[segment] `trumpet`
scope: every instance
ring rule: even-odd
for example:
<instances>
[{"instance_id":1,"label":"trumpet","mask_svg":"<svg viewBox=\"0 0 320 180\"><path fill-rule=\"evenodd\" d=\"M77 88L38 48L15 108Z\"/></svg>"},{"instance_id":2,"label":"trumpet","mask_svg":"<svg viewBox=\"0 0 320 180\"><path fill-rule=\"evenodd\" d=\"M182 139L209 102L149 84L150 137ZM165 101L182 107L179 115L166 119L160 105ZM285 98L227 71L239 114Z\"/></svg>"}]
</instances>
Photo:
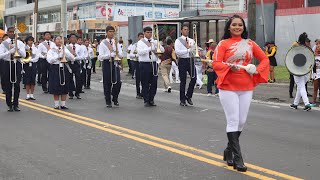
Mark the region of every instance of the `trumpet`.
<instances>
[{"instance_id":1,"label":"trumpet","mask_svg":"<svg viewBox=\"0 0 320 180\"><path fill-rule=\"evenodd\" d=\"M66 58L65 49L63 33L63 30L61 30L62 37L61 35L62 41L62 45L60 46L62 46L61 50L62 48L62 52L63 54L61 60L60 58L59 71L59 75L60 85L63 86L65 85L65 71L64 67L67 62ZM59 54L60 54L59 50L58 53Z\"/></svg>"}]
</instances>

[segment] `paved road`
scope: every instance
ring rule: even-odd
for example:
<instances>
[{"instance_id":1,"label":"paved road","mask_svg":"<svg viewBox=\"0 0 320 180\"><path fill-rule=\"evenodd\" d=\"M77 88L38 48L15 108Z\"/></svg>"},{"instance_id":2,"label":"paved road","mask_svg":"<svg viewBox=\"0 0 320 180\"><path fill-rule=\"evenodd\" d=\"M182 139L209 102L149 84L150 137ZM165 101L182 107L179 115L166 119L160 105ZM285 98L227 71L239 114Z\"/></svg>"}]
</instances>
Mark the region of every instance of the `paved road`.
<instances>
[{"instance_id":1,"label":"paved road","mask_svg":"<svg viewBox=\"0 0 320 180\"><path fill-rule=\"evenodd\" d=\"M168 94L159 89L155 101L158 106L153 108L144 108L142 100L135 99L135 89L130 85L123 85L119 100L120 108L107 109L102 95L102 83L94 81L91 90L82 95L83 100L68 100L67 104L71 109L65 112L52 110L52 99L50 95L36 93L37 100L33 103L22 101L21 106L22 111L17 113L7 113L2 96L0 96L0 179L28 179L32 180L59 179L78 180L82 179L139 180L150 179L173 180L187 179L200 180L214 179L218 180L233 179L293 179L297 178L310 179L318 179L320 162L320 119L318 110L307 112L291 110L287 106L253 103L251 109L246 127L241 138L242 149L245 162L249 163L249 171L245 173L238 173L226 167L221 159L222 152L226 144L225 123L223 111L220 105L218 98L199 95L194 96L195 107L179 107L178 92Z\"/></svg>"}]
</instances>

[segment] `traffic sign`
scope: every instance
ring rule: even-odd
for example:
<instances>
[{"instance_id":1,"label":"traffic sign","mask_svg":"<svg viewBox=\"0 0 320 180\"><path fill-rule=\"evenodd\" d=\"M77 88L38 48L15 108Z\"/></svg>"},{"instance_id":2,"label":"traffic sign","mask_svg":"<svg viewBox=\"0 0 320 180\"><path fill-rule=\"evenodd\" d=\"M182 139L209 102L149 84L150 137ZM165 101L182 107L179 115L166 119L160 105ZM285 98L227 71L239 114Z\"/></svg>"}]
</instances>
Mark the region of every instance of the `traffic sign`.
<instances>
[{"instance_id":1,"label":"traffic sign","mask_svg":"<svg viewBox=\"0 0 320 180\"><path fill-rule=\"evenodd\" d=\"M19 22L18 29L21 33L24 33L28 27L22 22L20 24Z\"/></svg>"}]
</instances>

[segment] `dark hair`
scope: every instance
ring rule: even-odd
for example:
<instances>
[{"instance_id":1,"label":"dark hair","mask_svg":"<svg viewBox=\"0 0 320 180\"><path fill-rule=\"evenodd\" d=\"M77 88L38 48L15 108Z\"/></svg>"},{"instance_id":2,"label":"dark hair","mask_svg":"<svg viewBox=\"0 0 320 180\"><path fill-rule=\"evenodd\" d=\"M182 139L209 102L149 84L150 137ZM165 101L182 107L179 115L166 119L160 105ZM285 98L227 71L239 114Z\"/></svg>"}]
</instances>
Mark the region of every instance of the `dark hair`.
<instances>
[{"instance_id":1,"label":"dark hair","mask_svg":"<svg viewBox=\"0 0 320 180\"><path fill-rule=\"evenodd\" d=\"M302 45L305 45L306 41L308 37L308 36L305 32L301 34L300 34L298 39L298 43Z\"/></svg>"},{"instance_id":2,"label":"dark hair","mask_svg":"<svg viewBox=\"0 0 320 180\"><path fill-rule=\"evenodd\" d=\"M6 30L8 31L13 30L14 32L15 28L14 27L10 27Z\"/></svg>"},{"instance_id":3,"label":"dark hair","mask_svg":"<svg viewBox=\"0 0 320 180\"><path fill-rule=\"evenodd\" d=\"M143 36L145 35L141 32L139 32L138 34L138 38L140 35L144 35Z\"/></svg>"},{"instance_id":4,"label":"dark hair","mask_svg":"<svg viewBox=\"0 0 320 180\"><path fill-rule=\"evenodd\" d=\"M182 27L181 25L181 30L185 27L187 27L189 30L189 25L187 23L183 23Z\"/></svg>"},{"instance_id":5,"label":"dark hair","mask_svg":"<svg viewBox=\"0 0 320 180\"><path fill-rule=\"evenodd\" d=\"M115 31L114 27L109 25L109 26L106 27L106 32L107 32L111 30Z\"/></svg>"},{"instance_id":6,"label":"dark hair","mask_svg":"<svg viewBox=\"0 0 320 180\"><path fill-rule=\"evenodd\" d=\"M8 34L4 34L3 37L3 38L8 36Z\"/></svg>"},{"instance_id":7,"label":"dark hair","mask_svg":"<svg viewBox=\"0 0 320 180\"><path fill-rule=\"evenodd\" d=\"M143 32L150 31L152 31L152 28L150 27L145 27L143 30Z\"/></svg>"},{"instance_id":8,"label":"dark hair","mask_svg":"<svg viewBox=\"0 0 320 180\"><path fill-rule=\"evenodd\" d=\"M29 40L34 41L34 38L32 36L28 36L27 38L26 36L25 42L27 43Z\"/></svg>"},{"instance_id":9,"label":"dark hair","mask_svg":"<svg viewBox=\"0 0 320 180\"><path fill-rule=\"evenodd\" d=\"M51 32L47 31L46 30L43 34L45 37L46 34L50 34L51 36Z\"/></svg>"},{"instance_id":10,"label":"dark hair","mask_svg":"<svg viewBox=\"0 0 320 180\"><path fill-rule=\"evenodd\" d=\"M172 39L167 39L166 42L167 45L171 45L173 43Z\"/></svg>"},{"instance_id":11,"label":"dark hair","mask_svg":"<svg viewBox=\"0 0 320 180\"><path fill-rule=\"evenodd\" d=\"M270 42L266 42L265 45L266 46L270 44Z\"/></svg>"},{"instance_id":12,"label":"dark hair","mask_svg":"<svg viewBox=\"0 0 320 180\"><path fill-rule=\"evenodd\" d=\"M69 36L70 39L73 35L74 36L77 38L79 37L74 33L71 33Z\"/></svg>"},{"instance_id":13,"label":"dark hair","mask_svg":"<svg viewBox=\"0 0 320 180\"><path fill-rule=\"evenodd\" d=\"M306 38L306 42L308 42L308 43L312 41L308 38Z\"/></svg>"},{"instance_id":14,"label":"dark hair","mask_svg":"<svg viewBox=\"0 0 320 180\"><path fill-rule=\"evenodd\" d=\"M234 16L230 17L225 26L224 30L224 34L222 38L223 39L227 39L231 38L231 34L229 29L231 24L233 20L234 19L238 18L241 19L241 20L243 24L243 34L242 32L241 37L244 39L248 39L248 34L246 26L244 20L241 16L237 15L232 15Z\"/></svg>"},{"instance_id":15,"label":"dark hair","mask_svg":"<svg viewBox=\"0 0 320 180\"><path fill-rule=\"evenodd\" d=\"M128 40L129 44L132 44L132 40L130 39Z\"/></svg>"}]
</instances>

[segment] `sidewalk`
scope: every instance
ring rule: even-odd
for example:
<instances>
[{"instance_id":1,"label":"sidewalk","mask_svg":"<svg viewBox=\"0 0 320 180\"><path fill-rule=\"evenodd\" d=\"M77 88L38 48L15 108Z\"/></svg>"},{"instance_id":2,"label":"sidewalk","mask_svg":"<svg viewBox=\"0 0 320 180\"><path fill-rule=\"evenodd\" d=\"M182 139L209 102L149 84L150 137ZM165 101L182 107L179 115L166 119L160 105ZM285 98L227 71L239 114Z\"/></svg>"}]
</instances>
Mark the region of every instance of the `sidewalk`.
<instances>
[{"instance_id":1,"label":"sidewalk","mask_svg":"<svg viewBox=\"0 0 320 180\"><path fill-rule=\"evenodd\" d=\"M280 103L287 103L288 105L292 103L293 99L289 97L289 83L270 83L266 84L261 84L256 87L254 91L253 98L253 99L262 101ZM135 80L130 77L132 76L127 76L128 69L124 67L124 71L121 74L122 83L135 84ZM92 74L92 80L95 81L100 81L102 76L101 68L97 68L96 72L98 72L96 74ZM195 88L194 92L199 93L207 94L206 85L203 85L202 89ZM159 72L158 83L158 88L164 88L164 82L162 78L160 73ZM173 90L179 90L179 84L175 83L171 86ZM313 86L310 84L308 87L308 92L313 95ZM310 102L312 101L312 97L309 97ZM294 91L293 96L295 96L295 88ZM188 77L187 84L190 79ZM214 91L214 86L213 89Z\"/></svg>"}]
</instances>

